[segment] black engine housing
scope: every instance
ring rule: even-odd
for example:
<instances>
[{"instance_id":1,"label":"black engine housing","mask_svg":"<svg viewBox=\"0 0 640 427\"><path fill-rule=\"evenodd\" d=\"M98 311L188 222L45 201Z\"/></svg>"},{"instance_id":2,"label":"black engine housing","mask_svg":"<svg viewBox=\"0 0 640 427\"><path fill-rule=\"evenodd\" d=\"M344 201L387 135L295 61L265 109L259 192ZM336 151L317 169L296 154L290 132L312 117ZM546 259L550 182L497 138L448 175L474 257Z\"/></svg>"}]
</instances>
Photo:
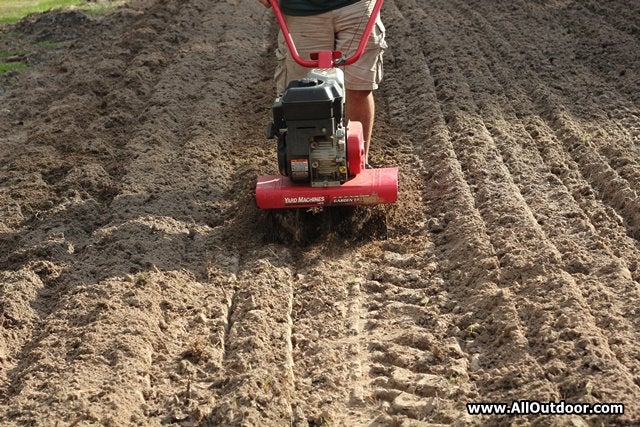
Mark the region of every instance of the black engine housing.
<instances>
[{"instance_id":1,"label":"black engine housing","mask_svg":"<svg viewBox=\"0 0 640 427\"><path fill-rule=\"evenodd\" d=\"M278 137L278 162L280 173L290 178L293 182L310 184L314 186L328 186L339 185L347 180L346 131L343 126L343 120L345 100L342 70L337 69L314 69L303 79L291 81L283 94L276 99L272 107L273 121L269 126L267 134L269 138Z\"/></svg>"}]
</instances>

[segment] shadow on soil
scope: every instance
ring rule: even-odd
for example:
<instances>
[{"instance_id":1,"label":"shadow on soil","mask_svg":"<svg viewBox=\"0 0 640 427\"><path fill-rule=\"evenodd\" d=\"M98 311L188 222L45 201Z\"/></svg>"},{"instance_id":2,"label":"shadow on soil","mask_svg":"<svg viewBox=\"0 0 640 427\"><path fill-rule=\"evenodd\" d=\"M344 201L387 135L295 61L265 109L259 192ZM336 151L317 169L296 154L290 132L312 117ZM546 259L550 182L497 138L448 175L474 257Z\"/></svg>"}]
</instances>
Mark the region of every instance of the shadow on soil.
<instances>
[{"instance_id":1,"label":"shadow on soil","mask_svg":"<svg viewBox=\"0 0 640 427\"><path fill-rule=\"evenodd\" d=\"M304 247L314 245L328 240L337 239L348 245L375 240L386 240L388 236L387 223L387 213L385 207L381 206L364 207L360 206L342 206L338 207L302 209L292 209L265 211L261 216L264 222L264 239L266 243L276 243Z\"/></svg>"}]
</instances>

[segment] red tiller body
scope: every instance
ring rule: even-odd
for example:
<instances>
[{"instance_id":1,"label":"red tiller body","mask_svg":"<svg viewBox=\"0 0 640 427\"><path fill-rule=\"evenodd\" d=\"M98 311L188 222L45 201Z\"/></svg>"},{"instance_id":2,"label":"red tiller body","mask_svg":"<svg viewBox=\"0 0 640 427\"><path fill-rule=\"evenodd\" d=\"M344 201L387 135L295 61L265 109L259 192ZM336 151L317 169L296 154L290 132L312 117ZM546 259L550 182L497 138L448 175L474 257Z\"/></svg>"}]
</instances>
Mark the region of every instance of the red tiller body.
<instances>
[{"instance_id":1,"label":"red tiller body","mask_svg":"<svg viewBox=\"0 0 640 427\"><path fill-rule=\"evenodd\" d=\"M315 187L292 183L288 177L278 175L258 177L256 190L256 199L259 209L274 209L358 205L393 204L397 201L398 187L398 168L379 168L377 169L366 169L356 176L340 186L328 187Z\"/></svg>"}]
</instances>

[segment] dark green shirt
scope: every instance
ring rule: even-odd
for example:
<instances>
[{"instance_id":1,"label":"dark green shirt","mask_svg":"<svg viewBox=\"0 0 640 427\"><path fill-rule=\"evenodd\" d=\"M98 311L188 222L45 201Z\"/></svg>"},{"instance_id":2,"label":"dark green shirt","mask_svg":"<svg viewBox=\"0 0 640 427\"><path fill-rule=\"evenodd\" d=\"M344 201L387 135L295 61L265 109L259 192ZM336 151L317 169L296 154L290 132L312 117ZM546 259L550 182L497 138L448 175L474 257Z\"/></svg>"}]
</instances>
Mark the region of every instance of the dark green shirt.
<instances>
[{"instance_id":1,"label":"dark green shirt","mask_svg":"<svg viewBox=\"0 0 640 427\"><path fill-rule=\"evenodd\" d=\"M281 11L286 15L295 16L306 16L318 14L326 12L358 2L360 0L280 0Z\"/></svg>"}]
</instances>

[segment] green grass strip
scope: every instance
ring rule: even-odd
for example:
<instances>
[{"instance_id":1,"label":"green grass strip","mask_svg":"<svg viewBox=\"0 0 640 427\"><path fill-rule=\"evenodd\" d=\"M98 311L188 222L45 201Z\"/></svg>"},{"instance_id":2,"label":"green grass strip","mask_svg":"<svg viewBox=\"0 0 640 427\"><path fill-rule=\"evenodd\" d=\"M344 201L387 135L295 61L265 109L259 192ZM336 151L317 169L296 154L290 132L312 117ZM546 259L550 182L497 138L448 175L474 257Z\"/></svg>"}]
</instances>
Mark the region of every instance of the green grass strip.
<instances>
[{"instance_id":1,"label":"green grass strip","mask_svg":"<svg viewBox=\"0 0 640 427\"><path fill-rule=\"evenodd\" d=\"M8 63L0 62L0 75L4 74L11 71L22 71L26 69L28 65L22 62L10 62Z\"/></svg>"},{"instance_id":2,"label":"green grass strip","mask_svg":"<svg viewBox=\"0 0 640 427\"><path fill-rule=\"evenodd\" d=\"M54 9L58 9L68 7L78 7L84 10L93 11L96 13L104 13L104 9L109 9L109 5L91 4L87 4L86 0L22 0L18 1L14 0L0 0L0 25L15 23L31 13L42 12Z\"/></svg>"}]
</instances>

